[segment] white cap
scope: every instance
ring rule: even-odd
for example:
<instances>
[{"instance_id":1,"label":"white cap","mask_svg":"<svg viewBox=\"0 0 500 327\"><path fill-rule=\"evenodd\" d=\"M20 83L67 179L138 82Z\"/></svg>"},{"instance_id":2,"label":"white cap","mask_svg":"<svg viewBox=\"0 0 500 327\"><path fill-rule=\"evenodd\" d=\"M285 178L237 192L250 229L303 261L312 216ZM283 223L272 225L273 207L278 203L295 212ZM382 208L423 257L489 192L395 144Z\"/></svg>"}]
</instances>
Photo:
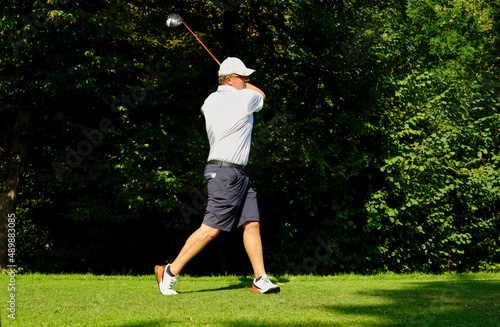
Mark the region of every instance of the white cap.
<instances>
[{"instance_id":1,"label":"white cap","mask_svg":"<svg viewBox=\"0 0 500 327\"><path fill-rule=\"evenodd\" d=\"M218 73L219 77L224 76L235 74L242 76L248 76L252 74L255 70L246 67L243 62L239 59L235 57L229 57L223 61L220 66L219 72Z\"/></svg>"}]
</instances>

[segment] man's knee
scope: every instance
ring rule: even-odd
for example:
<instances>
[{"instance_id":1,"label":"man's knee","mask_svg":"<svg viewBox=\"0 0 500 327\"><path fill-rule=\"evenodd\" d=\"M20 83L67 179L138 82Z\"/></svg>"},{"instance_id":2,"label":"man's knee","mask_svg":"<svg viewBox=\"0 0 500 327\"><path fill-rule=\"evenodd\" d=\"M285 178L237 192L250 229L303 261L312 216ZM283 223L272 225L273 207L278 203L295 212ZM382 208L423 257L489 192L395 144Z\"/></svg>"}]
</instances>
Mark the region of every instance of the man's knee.
<instances>
[{"instance_id":1,"label":"man's knee","mask_svg":"<svg viewBox=\"0 0 500 327\"><path fill-rule=\"evenodd\" d=\"M205 236L211 240L212 240L219 235L220 231L221 230L205 225L206 224L202 224L201 228Z\"/></svg>"},{"instance_id":2,"label":"man's knee","mask_svg":"<svg viewBox=\"0 0 500 327\"><path fill-rule=\"evenodd\" d=\"M260 222L256 221L251 221L244 224L244 228L245 232L256 233L260 233Z\"/></svg>"}]
</instances>

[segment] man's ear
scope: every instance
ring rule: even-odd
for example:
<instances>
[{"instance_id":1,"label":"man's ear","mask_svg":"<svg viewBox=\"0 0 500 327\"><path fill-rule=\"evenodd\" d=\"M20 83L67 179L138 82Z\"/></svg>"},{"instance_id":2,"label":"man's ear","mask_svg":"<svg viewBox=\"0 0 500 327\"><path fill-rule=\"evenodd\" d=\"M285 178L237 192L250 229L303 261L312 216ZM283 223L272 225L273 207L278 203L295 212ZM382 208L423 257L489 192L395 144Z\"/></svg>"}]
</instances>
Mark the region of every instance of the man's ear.
<instances>
[{"instance_id":1,"label":"man's ear","mask_svg":"<svg viewBox=\"0 0 500 327\"><path fill-rule=\"evenodd\" d=\"M232 82L230 77L228 75L227 77L226 75L225 80L226 85L232 86L233 83Z\"/></svg>"}]
</instances>

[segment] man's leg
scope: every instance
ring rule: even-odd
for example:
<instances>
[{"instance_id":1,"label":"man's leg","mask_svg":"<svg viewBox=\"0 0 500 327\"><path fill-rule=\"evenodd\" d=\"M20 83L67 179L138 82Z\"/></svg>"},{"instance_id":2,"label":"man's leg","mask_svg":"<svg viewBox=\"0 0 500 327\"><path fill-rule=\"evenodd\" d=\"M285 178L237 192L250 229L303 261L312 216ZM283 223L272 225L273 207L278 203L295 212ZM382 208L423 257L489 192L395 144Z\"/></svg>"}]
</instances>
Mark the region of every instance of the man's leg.
<instances>
[{"instance_id":1,"label":"man's leg","mask_svg":"<svg viewBox=\"0 0 500 327\"><path fill-rule=\"evenodd\" d=\"M263 259L262 246L260 234L260 226L258 221L250 221L243 225L244 230L243 234L244 244L254 270L254 276L255 276L251 292L268 294L280 292L280 287L272 283L265 272Z\"/></svg>"},{"instance_id":2,"label":"man's leg","mask_svg":"<svg viewBox=\"0 0 500 327\"><path fill-rule=\"evenodd\" d=\"M200 228L195 231L187 240L184 246L181 250L176 259L170 265L170 270L175 276L179 275L182 270L187 263L194 257L211 241L220 233L220 230L206 225L202 224Z\"/></svg>"},{"instance_id":3,"label":"man's leg","mask_svg":"<svg viewBox=\"0 0 500 327\"><path fill-rule=\"evenodd\" d=\"M260 223L257 221L251 221L244 224L243 239L245 248L248 255L254 271L255 278L259 278L265 274L264 264L263 257L262 245L260 233Z\"/></svg>"}]
</instances>

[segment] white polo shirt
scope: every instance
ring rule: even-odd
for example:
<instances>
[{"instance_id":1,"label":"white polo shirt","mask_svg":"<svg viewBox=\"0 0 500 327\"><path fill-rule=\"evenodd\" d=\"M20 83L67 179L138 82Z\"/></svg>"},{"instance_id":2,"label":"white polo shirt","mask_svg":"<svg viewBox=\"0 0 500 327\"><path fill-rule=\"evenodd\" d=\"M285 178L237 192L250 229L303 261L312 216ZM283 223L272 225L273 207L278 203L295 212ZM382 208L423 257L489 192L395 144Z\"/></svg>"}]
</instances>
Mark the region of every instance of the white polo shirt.
<instances>
[{"instance_id":1,"label":"white polo shirt","mask_svg":"<svg viewBox=\"0 0 500 327\"><path fill-rule=\"evenodd\" d=\"M210 146L210 152L207 160L219 160L241 165L247 165L251 144L251 134L253 126L253 113L262 109L263 105L263 96L259 93L253 90L248 89L238 90L231 86L225 85L219 85L217 91L212 93L205 101L202 107L206 122L206 128Z\"/></svg>"}]
</instances>

